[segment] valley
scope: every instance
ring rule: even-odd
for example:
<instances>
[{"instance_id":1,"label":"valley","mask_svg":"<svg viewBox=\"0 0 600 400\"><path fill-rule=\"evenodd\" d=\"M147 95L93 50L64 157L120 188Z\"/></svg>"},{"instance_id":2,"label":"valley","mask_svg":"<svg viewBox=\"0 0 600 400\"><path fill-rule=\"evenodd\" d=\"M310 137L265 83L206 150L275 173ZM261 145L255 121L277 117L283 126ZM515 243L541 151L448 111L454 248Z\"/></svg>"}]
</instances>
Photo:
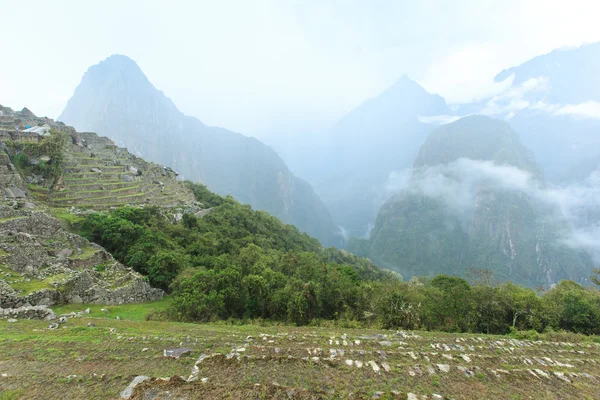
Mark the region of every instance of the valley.
<instances>
[{"instance_id":1,"label":"valley","mask_svg":"<svg viewBox=\"0 0 600 400\"><path fill-rule=\"evenodd\" d=\"M342 400L600 399L600 74L600 6L589 0L553 4L507 0L500 5L487 2L322 2L270 1L172 2L144 1L72 2L8 0L1 8L5 61L0 70L0 400L43 399L215 400L220 399Z\"/></svg>"}]
</instances>

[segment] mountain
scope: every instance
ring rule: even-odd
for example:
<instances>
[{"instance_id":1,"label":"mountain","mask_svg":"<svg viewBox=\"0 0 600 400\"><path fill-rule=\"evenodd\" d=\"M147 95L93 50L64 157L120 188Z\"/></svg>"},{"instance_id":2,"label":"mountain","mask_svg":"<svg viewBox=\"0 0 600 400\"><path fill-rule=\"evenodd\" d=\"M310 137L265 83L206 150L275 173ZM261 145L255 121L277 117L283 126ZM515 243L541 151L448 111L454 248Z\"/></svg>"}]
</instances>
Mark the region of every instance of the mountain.
<instances>
[{"instance_id":1,"label":"mountain","mask_svg":"<svg viewBox=\"0 0 600 400\"><path fill-rule=\"evenodd\" d=\"M114 55L88 69L59 119L83 131L93 131L108 136L121 146L127 147L137 155L173 168L184 178L203 182L212 190L222 195L230 195L256 209L264 210L317 238L325 245L340 245L340 237L336 235L337 228L326 207L308 183L294 176L280 157L269 147L257 140L222 128L205 126L199 119L182 114L170 99L154 87L136 63L126 56Z\"/></svg>"},{"instance_id":2,"label":"mountain","mask_svg":"<svg viewBox=\"0 0 600 400\"><path fill-rule=\"evenodd\" d=\"M519 96L516 102L525 105L523 109L506 116L511 126L520 134L525 145L532 149L550 181L564 180L567 173L578 165L581 160L596 156L600 143L600 84L597 72L600 68L600 42L573 48L555 50L547 54L536 57L520 65L506 69L495 77L496 81L513 80L508 91ZM514 99L509 96L504 101L509 105Z\"/></svg>"},{"instance_id":3,"label":"mountain","mask_svg":"<svg viewBox=\"0 0 600 400\"><path fill-rule=\"evenodd\" d=\"M520 65L506 69L495 76L495 81L500 82L513 76L512 85L523 84L528 80L542 77L548 80L550 88L548 93L538 92L537 99L552 104L575 104L590 101L600 101L600 81L596 72L600 69L600 42L588 44L575 48L558 49L544 55L538 56ZM528 98L533 98L533 92Z\"/></svg>"},{"instance_id":4,"label":"mountain","mask_svg":"<svg viewBox=\"0 0 600 400\"><path fill-rule=\"evenodd\" d=\"M440 127L433 131L421 147L413 165L412 175L403 189L384 204L379 212L370 240L353 239L348 246L349 250L372 259L376 264L398 271L406 277L413 276L444 274L465 276L470 268L488 268L497 280L518 282L532 287L540 285L548 286L562 279L586 280L592 266L588 257L564 245L562 241L572 228L554 207L537 199L536 194L543 193L545 183L541 170L530 151L522 145L516 132L505 122L482 116L470 116Z\"/></svg>"},{"instance_id":5,"label":"mountain","mask_svg":"<svg viewBox=\"0 0 600 400\"><path fill-rule=\"evenodd\" d=\"M335 123L329 136L329 143L322 155L320 174L310 177L317 191L332 213L334 219L352 235L361 236L366 234L387 194L385 186L391 172L409 167L420 146L431 128L428 124L421 122L420 118L452 114L442 97L429 93L410 78L404 76L391 87L373 99L369 99Z\"/></svg>"}]
</instances>

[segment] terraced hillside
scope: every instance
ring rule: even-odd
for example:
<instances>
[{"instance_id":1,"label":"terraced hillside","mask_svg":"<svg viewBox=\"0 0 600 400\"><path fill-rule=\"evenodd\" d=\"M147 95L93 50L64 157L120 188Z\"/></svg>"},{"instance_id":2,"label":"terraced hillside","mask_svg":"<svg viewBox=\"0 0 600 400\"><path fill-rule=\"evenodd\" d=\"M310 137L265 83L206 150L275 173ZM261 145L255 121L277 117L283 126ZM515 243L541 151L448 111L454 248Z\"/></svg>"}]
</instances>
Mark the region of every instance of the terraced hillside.
<instances>
[{"instance_id":1,"label":"terraced hillside","mask_svg":"<svg viewBox=\"0 0 600 400\"><path fill-rule=\"evenodd\" d=\"M101 209L116 206L145 203L168 207L194 202L193 194L177 178L176 172L156 164L147 162L129 153L126 149L117 147L110 139L91 133L77 133L66 147L62 179L57 190L47 190L37 187L32 188L37 197L46 201L53 207L69 207Z\"/></svg>"},{"instance_id":2,"label":"terraced hillside","mask_svg":"<svg viewBox=\"0 0 600 400\"><path fill-rule=\"evenodd\" d=\"M91 313L81 318L72 318L58 330L47 330L48 322L36 321L0 322L0 390L18 394L25 399L37 398L42 392L46 398L92 399L128 397L136 399L164 398L191 399L255 398L262 399L597 399L600 380L600 344L576 335L554 341L542 340L520 340L498 336L402 331L382 331L332 328L205 325L144 321L143 315L131 306L109 307L108 313L100 312L100 306L92 306ZM136 376L149 377L132 391L123 393ZM166 357L165 350L184 348L187 353L178 358ZM147 305L146 309L163 307L158 303ZM77 311L76 306L70 306L69 311Z\"/></svg>"},{"instance_id":3,"label":"terraced hillside","mask_svg":"<svg viewBox=\"0 0 600 400\"><path fill-rule=\"evenodd\" d=\"M148 162L130 153L124 148L117 147L110 139L86 132L77 132L73 128L47 118L38 118L27 109L17 112L5 107L0 107L0 143L10 155L17 168L12 168L7 172L19 170L33 197L55 208L71 207L98 210L125 205L148 204L168 207L193 203L194 199L193 195L177 177L177 173L169 168ZM52 137L61 134L60 149L53 147ZM0 186L17 185L11 180L6 182L2 180ZM4 160L1 164L9 165L9 160ZM46 153L53 148L54 154ZM56 169L52 169L53 162Z\"/></svg>"}]
</instances>

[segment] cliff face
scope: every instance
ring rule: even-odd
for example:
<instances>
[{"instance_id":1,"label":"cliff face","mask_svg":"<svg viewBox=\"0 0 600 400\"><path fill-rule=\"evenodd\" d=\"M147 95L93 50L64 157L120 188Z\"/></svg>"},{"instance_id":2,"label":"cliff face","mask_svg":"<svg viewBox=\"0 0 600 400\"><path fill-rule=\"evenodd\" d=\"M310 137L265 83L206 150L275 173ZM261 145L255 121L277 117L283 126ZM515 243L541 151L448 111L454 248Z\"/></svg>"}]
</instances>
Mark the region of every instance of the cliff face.
<instances>
[{"instance_id":1,"label":"cliff face","mask_svg":"<svg viewBox=\"0 0 600 400\"><path fill-rule=\"evenodd\" d=\"M276 152L256 139L220 128L206 126L200 120L185 115L178 110L171 100L153 86L133 60L123 56L111 56L107 60L89 68L59 119L68 123L83 131L93 131L109 137L120 146L126 147L134 154L170 167L179 172L183 178L204 183L213 191L222 195L232 195L238 200L255 208L265 210L287 223L294 224L301 230L317 238L325 245L339 245L341 240L335 233L337 229L327 209L309 184L294 176Z\"/></svg>"},{"instance_id":2,"label":"cliff face","mask_svg":"<svg viewBox=\"0 0 600 400\"><path fill-rule=\"evenodd\" d=\"M563 279L585 280L589 275L591 263L587 257L563 245L560 240L568 234L570 227L558 214L556 210L532 196L533 188L543 188L544 182L539 168L528 150L522 146L513 131L503 122L484 117L469 117L441 127L430 135L417 156L412 174L406 187L381 207L371 238L365 241L354 240L349 249L370 257L379 265L394 269L406 276L434 275L439 274L466 275L468 268L484 268L490 270L499 281L513 281L530 286L549 285Z\"/></svg>"}]
</instances>

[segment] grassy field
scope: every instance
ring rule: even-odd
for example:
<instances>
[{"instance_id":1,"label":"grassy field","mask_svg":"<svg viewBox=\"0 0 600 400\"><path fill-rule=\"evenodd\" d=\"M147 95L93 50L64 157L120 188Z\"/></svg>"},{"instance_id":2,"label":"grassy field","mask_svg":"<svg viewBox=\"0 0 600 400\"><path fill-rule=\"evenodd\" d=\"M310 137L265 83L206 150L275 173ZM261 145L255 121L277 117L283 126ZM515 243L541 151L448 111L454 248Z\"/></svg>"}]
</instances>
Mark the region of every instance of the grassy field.
<instances>
[{"instance_id":1,"label":"grassy field","mask_svg":"<svg viewBox=\"0 0 600 400\"><path fill-rule=\"evenodd\" d=\"M109 313L101 312L102 306L90 306L92 312L84 318L73 318L56 330L48 330L48 322L23 320L12 323L0 320L0 399L114 399L139 374L169 380L152 379L138 386L133 397L137 399L243 399L318 399L423 398L486 399L600 399L600 344L574 336L553 341L519 340L498 336L326 328L214 324L189 324L145 320L146 313L167 308L169 298L159 302L138 305L108 306ZM187 347L192 351L178 359L163 357L164 349ZM198 364L198 381L188 382L176 377L188 378L201 354L214 355ZM85 310L86 305L71 305L54 309L59 313Z\"/></svg>"}]
</instances>

